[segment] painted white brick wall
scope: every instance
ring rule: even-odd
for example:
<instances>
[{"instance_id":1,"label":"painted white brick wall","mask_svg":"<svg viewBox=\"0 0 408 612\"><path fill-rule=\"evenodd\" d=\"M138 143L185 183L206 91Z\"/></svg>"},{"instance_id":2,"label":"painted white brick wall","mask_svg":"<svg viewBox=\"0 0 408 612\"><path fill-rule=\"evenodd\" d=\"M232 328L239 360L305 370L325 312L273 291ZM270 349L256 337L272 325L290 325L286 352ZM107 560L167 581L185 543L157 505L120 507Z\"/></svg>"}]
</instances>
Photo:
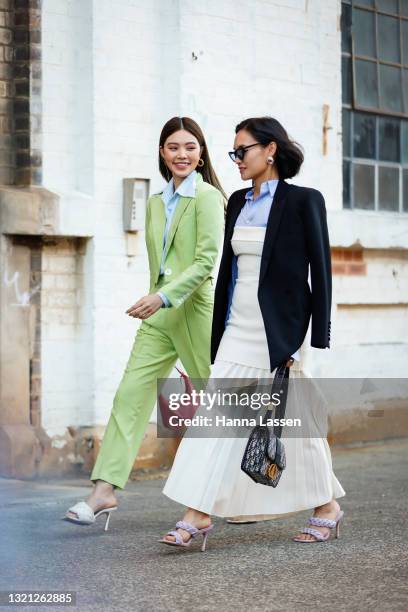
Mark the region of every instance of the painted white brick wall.
<instances>
[{"instance_id":1,"label":"painted white brick wall","mask_svg":"<svg viewBox=\"0 0 408 612\"><path fill-rule=\"evenodd\" d=\"M50 436L63 434L68 426L79 426L93 423L93 403L92 398L93 376L93 364L91 347L93 323L89 311L85 306L89 298L88 293L92 285L84 281L89 277L89 272L85 267L86 243L71 239L59 239L48 243L43 249L42 264L41 318L42 405L42 422L45 429Z\"/></svg>"},{"instance_id":2,"label":"painted white brick wall","mask_svg":"<svg viewBox=\"0 0 408 612\"><path fill-rule=\"evenodd\" d=\"M203 5L191 0L182 0L181 36L184 61L181 86L183 110L197 117L206 130L214 155L215 164L229 192L242 186L236 169L226 156L233 142L235 125L245 117L268 114L276 117L287 129L290 135L304 147L306 160L295 182L316 187L325 194L328 208L341 208L341 113L340 33L338 27L340 5L337 1L320 2L229 1L210 0ZM333 128L328 135L328 156L322 156L322 104L330 105L330 122ZM191 57L192 50L198 58L195 62Z\"/></svg>"},{"instance_id":3,"label":"painted white brick wall","mask_svg":"<svg viewBox=\"0 0 408 612\"><path fill-rule=\"evenodd\" d=\"M132 345L138 323L126 316L124 311L148 290L147 256L142 244L136 257L128 257L122 223L122 178L127 177L150 178L153 193L162 186L157 167L157 143L162 124L173 115L190 115L200 123L206 135L214 165L228 193L243 186L236 169L227 156L233 144L235 124L247 116L271 114L281 121L292 137L304 147L306 162L294 182L320 189L327 200L330 233L336 246L360 240L364 247L378 247L378 227L391 247L395 241L407 249L407 231L396 232L395 216L383 214L377 224L366 214L355 215L352 225L348 213L342 213L342 189L340 0L201 0L73 0L69 1L43 0L43 30L44 186L63 194L77 194L75 220L88 228L91 213L95 229L82 260L86 279L86 297L78 308L78 315L88 331L80 338L72 336L56 349L59 330L50 328L43 354L43 411L45 422L63 427L68 422L105 424ZM71 408L59 403L55 394L59 375L53 356L64 353L71 376L75 354L82 354L83 373L76 384L70 382ZM340 352L311 350L306 356L318 375L336 372ZM379 280L375 276L365 279L346 278L336 282L336 296L357 293L364 284L373 288ZM334 333L350 338L361 314L351 316L344 308L337 318L339 326ZM330 106L327 156L322 155L322 104ZM371 371L375 350L351 347L350 351L363 356L366 373ZM81 214L80 195L86 193L92 202ZM396 308L396 329L400 329L403 314ZM395 300L401 301L402 287L394 288ZM378 338L378 317L373 326L373 338Z\"/></svg>"}]
</instances>

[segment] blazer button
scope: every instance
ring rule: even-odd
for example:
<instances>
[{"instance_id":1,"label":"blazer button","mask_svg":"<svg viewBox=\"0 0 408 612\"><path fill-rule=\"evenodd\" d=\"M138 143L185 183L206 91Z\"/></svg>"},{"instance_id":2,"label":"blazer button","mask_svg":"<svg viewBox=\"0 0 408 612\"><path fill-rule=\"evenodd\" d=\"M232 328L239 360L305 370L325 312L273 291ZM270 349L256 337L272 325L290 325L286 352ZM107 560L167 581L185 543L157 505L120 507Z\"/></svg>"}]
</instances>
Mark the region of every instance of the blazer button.
<instances>
[{"instance_id":1,"label":"blazer button","mask_svg":"<svg viewBox=\"0 0 408 612\"><path fill-rule=\"evenodd\" d=\"M171 268L166 268L164 272L165 275L171 275L172 271Z\"/></svg>"}]
</instances>

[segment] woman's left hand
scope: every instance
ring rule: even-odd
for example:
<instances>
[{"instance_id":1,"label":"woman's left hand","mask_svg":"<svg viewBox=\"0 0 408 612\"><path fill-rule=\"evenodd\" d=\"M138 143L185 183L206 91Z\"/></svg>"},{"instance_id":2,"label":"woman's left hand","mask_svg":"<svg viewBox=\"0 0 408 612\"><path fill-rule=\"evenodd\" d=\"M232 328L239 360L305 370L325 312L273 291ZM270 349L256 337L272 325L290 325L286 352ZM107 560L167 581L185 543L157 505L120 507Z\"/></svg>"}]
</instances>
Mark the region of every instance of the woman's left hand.
<instances>
[{"instance_id":1,"label":"woman's left hand","mask_svg":"<svg viewBox=\"0 0 408 612\"><path fill-rule=\"evenodd\" d=\"M158 294L150 294L143 297L137 301L134 305L129 308L126 312L130 316L135 318L146 319L153 315L156 311L160 309L163 304L162 300Z\"/></svg>"},{"instance_id":2,"label":"woman's left hand","mask_svg":"<svg viewBox=\"0 0 408 612\"><path fill-rule=\"evenodd\" d=\"M286 363L286 367L290 367L293 366L294 362L294 359L290 358L292 359L289 359Z\"/></svg>"}]
</instances>

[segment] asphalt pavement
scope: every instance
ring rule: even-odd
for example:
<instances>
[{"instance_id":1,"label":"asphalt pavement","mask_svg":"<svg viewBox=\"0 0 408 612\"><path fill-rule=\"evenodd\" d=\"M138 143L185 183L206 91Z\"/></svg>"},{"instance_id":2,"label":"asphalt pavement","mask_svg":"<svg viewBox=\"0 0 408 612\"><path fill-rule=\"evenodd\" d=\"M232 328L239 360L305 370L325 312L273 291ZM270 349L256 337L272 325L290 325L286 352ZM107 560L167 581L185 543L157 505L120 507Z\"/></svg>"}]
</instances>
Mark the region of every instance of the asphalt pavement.
<instances>
[{"instance_id":1,"label":"asphalt pavement","mask_svg":"<svg viewBox=\"0 0 408 612\"><path fill-rule=\"evenodd\" d=\"M109 531L103 532L104 519L91 526L80 527L60 520L67 507L88 495L89 484L86 479L70 479L31 481L0 479L0 591L68 591L76 593L76 604L66 608L81 611L191 612L290 611L377 611L380 606L388 611L408 610L408 530L407 526L408 476L408 440L402 439L332 449L334 470L347 494L338 501L345 512L340 539L323 543L301 544L290 540L306 523L308 511L250 525L228 525L224 519L215 517L206 552L201 554L198 546L182 550L160 544L156 541L180 519L182 507L162 494L165 474L131 481L118 496L120 507L112 516ZM61 605L25 605L26 610L61 610Z\"/></svg>"}]
</instances>

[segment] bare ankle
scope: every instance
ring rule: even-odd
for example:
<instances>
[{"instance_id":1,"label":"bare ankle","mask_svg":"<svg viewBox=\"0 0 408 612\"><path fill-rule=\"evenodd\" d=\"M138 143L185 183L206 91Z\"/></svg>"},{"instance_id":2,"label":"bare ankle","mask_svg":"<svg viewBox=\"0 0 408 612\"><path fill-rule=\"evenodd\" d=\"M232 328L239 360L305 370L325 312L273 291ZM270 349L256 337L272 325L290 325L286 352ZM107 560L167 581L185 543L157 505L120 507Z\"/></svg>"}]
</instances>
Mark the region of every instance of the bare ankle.
<instances>
[{"instance_id":1,"label":"bare ankle","mask_svg":"<svg viewBox=\"0 0 408 612\"><path fill-rule=\"evenodd\" d=\"M194 518L200 519L209 517L209 515L198 510L190 508L188 508L185 514L185 516L188 516Z\"/></svg>"},{"instance_id":2,"label":"bare ankle","mask_svg":"<svg viewBox=\"0 0 408 612\"><path fill-rule=\"evenodd\" d=\"M320 506L315 508L315 510L324 511L330 511L338 507L339 506L338 502L334 499L333 499L328 502Z\"/></svg>"},{"instance_id":3,"label":"bare ankle","mask_svg":"<svg viewBox=\"0 0 408 612\"><path fill-rule=\"evenodd\" d=\"M93 488L91 495L98 497L109 497L114 495L114 489L113 485L105 481L101 480L97 480Z\"/></svg>"}]
</instances>

